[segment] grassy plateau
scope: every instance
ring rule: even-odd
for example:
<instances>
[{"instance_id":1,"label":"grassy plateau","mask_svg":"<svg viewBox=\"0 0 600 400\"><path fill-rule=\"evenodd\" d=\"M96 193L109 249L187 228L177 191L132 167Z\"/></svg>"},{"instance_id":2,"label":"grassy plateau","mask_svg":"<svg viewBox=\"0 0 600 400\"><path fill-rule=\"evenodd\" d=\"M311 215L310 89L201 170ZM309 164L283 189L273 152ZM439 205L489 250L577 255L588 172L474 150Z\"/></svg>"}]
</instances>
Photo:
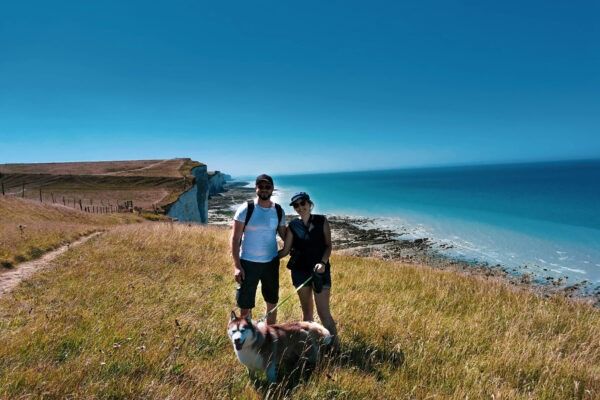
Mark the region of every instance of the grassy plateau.
<instances>
[{"instance_id":1,"label":"grassy plateau","mask_svg":"<svg viewBox=\"0 0 600 400\"><path fill-rule=\"evenodd\" d=\"M0 398L167 399L235 398L240 399L278 398L319 399L600 399L600 313L596 308L559 297L543 298L497 281L375 259L334 255L333 259L332 313L338 322L342 354L325 360L310 378L293 387L284 384L270 387L264 382L250 382L244 367L238 362L226 334L226 324L234 303L234 285L228 247L229 229L150 222L116 227L57 258L54 268L40 272L0 300ZM295 296L280 308L279 321L298 320L302 315ZM287 269L281 267L281 299L293 292ZM264 313L264 305L259 301L255 315Z\"/></svg>"},{"instance_id":2,"label":"grassy plateau","mask_svg":"<svg viewBox=\"0 0 600 400\"><path fill-rule=\"evenodd\" d=\"M189 188L193 180L192 168L203 165L186 157L163 160L143 160L91 162L16 164L0 164L0 181L6 194L36 200L41 200L45 203L69 205L80 208L79 201L82 206L106 206L111 205L115 208L126 201L132 201L135 206L148 210L164 206L176 200L183 192Z\"/></svg>"},{"instance_id":3,"label":"grassy plateau","mask_svg":"<svg viewBox=\"0 0 600 400\"><path fill-rule=\"evenodd\" d=\"M93 214L78 212L72 208L46 204L34 201L6 196L0 196L0 272L5 268L13 268L18 263L39 257L46 252L87 234L120 224L144 221L142 218L129 214Z\"/></svg>"}]
</instances>

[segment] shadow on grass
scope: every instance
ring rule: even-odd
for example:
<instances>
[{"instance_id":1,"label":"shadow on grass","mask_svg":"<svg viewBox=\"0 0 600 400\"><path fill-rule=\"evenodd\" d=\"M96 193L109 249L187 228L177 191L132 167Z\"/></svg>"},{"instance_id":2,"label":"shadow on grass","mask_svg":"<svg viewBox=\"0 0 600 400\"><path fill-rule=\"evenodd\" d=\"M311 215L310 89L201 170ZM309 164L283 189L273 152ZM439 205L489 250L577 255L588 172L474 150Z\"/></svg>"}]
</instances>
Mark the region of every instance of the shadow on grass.
<instances>
[{"instance_id":1,"label":"shadow on grass","mask_svg":"<svg viewBox=\"0 0 600 400\"><path fill-rule=\"evenodd\" d=\"M351 340L343 341L338 352L332 356L332 363L341 367L354 367L366 373L375 375L376 379L382 380L381 368L387 367L391 369L396 369L401 367L405 360L404 352L397 346L384 347L375 345L369 342L362 337L358 336L353 336Z\"/></svg>"},{"instance_id":2,"label":"shadow on grass","mask_svg":"<svg viewBox=\"0 0 600 400\"><path fill-rule=\"evenodd\" d=\"M257 392L265 399L278 399L291 397L295 388L302 384L309 382L313 373L317 370L324 372L327 379L334 380L327 371L331 370L336 367L347 368L355 368L372 375L379 381L384 380L383 369L397 369L401 367L405 360L404 352L396 346L392 347L386 347L378 346L368 342L364 337L355 336L343 342L338 349L330 349L324 353L317 365L312 365L307 362L299 362L293 370L289 371L281 370L279 374L281 378L276 384L270 383L263 377L250 377L251 382Z\"/></svg>"}]
</instances>

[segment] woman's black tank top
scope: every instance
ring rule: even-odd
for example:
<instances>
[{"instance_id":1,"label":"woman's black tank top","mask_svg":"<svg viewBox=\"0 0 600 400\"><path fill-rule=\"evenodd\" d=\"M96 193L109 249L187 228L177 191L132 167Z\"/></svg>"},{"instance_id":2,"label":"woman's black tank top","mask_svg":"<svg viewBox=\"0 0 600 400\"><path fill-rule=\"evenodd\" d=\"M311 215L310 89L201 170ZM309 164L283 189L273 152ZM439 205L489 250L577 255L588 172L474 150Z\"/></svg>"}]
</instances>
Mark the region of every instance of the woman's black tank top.
<instances>
[{"instance_id":1,"label":"woman's black tank top","mask_svg":"<svg viewBox=\"0 0 600 400\"><path fill-rule=\"evenodd\" d=\"M296 254L297 260L294 269L308 271L312 271L315 265L321 261L326 248L324 231L325 215L311 215L308 226L304 225L303 221L299 218L291 221L289 227L293 233L292 254Z\"/></svg>"}]
</instances>

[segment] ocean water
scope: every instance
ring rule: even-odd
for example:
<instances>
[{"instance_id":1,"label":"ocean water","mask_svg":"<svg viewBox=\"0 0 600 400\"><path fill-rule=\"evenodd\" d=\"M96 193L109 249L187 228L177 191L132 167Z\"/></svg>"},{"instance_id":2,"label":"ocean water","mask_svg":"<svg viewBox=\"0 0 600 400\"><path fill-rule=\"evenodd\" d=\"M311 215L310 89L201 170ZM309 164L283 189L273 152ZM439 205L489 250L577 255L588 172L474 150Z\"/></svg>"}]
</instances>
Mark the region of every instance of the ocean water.
<instances>
[{"instance_id":1,"label":"ocean water","mask_svg":"<svg viewBox=\"0 0 600 400\"><path fill-rule=\"evenodd\" d=\"M276 200L285 205L287 213L294 213L287 205L292 194L297 191L307 191L315 203L315 212L328 214L372 217L375 225L394 230L403 238L427 237L435 242L438 250L450 256L465 260L499 264L518 273L531 273L541 281L546 277L562 278L570 284L585 281L596 287L600 284L600 160L584 161L413 169L275 176ZM452 245L452 249L444 250L442 246Z\"/></svg>"}]
</instances>

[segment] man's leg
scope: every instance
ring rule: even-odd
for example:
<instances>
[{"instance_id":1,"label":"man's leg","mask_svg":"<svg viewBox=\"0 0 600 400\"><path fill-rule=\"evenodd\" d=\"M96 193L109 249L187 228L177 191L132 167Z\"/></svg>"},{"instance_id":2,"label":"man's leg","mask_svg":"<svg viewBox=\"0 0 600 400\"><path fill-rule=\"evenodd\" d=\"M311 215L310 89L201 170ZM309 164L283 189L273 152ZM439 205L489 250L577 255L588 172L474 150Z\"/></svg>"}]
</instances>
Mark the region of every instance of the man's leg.
<instances>
[{"instance_id":1,"label":"man's leg","mask_svg":"<svg viewBox=\"0 0 600 400\"><path fill-rule=\"evenodd\" d=\"M279 259L275 258L265 266L261 279L261 288L264 299L266 303L267 313L268 313L266 323L269 325L276 323L277 310L274 311L279 299L278 295L279 287ZM269 312L274 309L272 313Z\"/></svg>"},{"instance_id":2,"label":"man's leg","mask_svg":"<svg viewBox=\"0 0 600 400\"><path fill-rule=\"evenodd\" d=\"M252 310L255 306L255 297L259 279L259 275L256 270L256 267L252 263L245 260L241 260L245 273L245 278L239 286L236 295L237 304L240 309L240 316L243 318L252 316Z\"/></svg>"}]
</instances>

